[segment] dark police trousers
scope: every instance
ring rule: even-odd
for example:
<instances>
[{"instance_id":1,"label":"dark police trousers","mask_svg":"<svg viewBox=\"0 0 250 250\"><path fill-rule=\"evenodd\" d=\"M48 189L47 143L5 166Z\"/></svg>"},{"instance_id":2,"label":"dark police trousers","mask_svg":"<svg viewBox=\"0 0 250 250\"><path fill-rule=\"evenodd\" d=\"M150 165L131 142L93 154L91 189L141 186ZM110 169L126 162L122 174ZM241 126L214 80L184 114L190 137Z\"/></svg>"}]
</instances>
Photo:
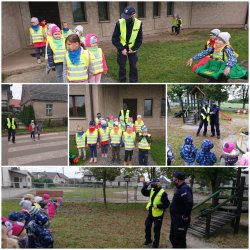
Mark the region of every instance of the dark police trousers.
<instances>
[{"instance_id":1,"label":"dark police trousers","mask_svg":"<svg viewBox=\"0 0 250 250\"><path fill-rule=\"evenodd\" d=\"M169 237L171 243L174 249L175 248L187 248L186 241L186 235L189 223L188 221L185 221L180 218L180 219L172 221L171 222L170 236Z\"/></svg>"},{"instance_id":2,"label":"dark police trousers","mask_svg":"<svg viewBox=\"0 0 250 250\"><path fill-rule=\"evenodd\" d=\"M202 128L204 124L204 129L203 133L204 137L207 133L207 131L208 121L206 120L201 119L198 130L196 134L198 135L199 134L201 129L202 129Z\"/></svg>"},{"instance_id":3,"label":"dark police trousers","mask_svg":"<svg viewBox=\"0 0 250 250\"><path fill-rule=\"evenodd\" d=\"M148 216L145 221L145 238L147 241L151 241L151 230L153 222L154 224L154 239L152 247L154 248L158 248L159 247L160 235L161 228L163 219L163 215L159 217L153 217L152 213L153 212L149 211Z\"/></svg>"},{"instance_id":4,"label":"dark police trousers","mask_svg":"<svg viewBox=\"0 0 250 250\"><path fill-rule=\"evenodd\" d=\"M129 82L131 83L135 83L138 81L138 77L137 64L136 66L138 59L136 51L135 53L128 54L127 56L122 55L122 53L120 52L118 52L117 57L117 62L119 66L119 82L123 83L126 82L126 65L127 57L128 57L130 69L129 74Z\"/></svg>"},{"instance_id":5,"label":"dark police trousers","mask_svg":"<svg viewBox=\"0 0 250 250\"><path fill-rule=\"evenodd\" d=\"M11 136L12 138L12 142L15 143L15 137L16 131L11 128L9 129L8 130L8 141L10 141Z\"/></svg>"},{"instance_id":6,"label":"dark police trousers","mask_svg":"<svg viewBox=\"0 0 250 250\"><path fill-rule=\"evenodd\" d=\"M211 119L210 123L211 127L211 131L212 135L215 135L215 130L216 128L216 132L217 136L220 136L220 131L219 122L216 118L216 121L215 119Z\"/></svg>"}]
</instances>

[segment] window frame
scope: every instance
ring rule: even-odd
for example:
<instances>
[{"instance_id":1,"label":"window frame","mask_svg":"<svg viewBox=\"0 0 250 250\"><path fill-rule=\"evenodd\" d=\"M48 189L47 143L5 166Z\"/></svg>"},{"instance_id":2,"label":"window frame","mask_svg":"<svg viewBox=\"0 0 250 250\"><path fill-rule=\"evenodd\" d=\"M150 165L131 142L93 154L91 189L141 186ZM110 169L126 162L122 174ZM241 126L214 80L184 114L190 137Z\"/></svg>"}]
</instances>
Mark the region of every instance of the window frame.
<instances>
[{"instance_id":1,"label":"window frame","mask_svg":"<svg viewBox=\"0 0 250 250\"><path fill-rule=\"evenodd\" d=\"M53 104L46 104L46 117L49 117L53 116ZM51 105L51 108L48 107L48 105ZM51 111L51 113L50 115L48 111Z\"/></svg>"},{"instance_id":2,"label":"window frame","mask_svg":"<svg viewBox=\"0 0 250 250\"><path fill-rule=\"evenodd\" d=\"M152 117L153 115L153 98L146 98L148 99L144 99L144 117ZM151 114L149 115L145 115L145 101L147 101L150 100L151 102Z\"/></svg>"},{"instance_id":3,"label":"window frame","mask_svg":"<svg viewBox=\"0 0 250 250\"><path fill-rule=\"evenodd\" d=\"M138 15L138 19L145 19L146 17L146 4L148 3L144 2L137 2L137 7L138 13L137 17ZM143 12L143 17L139 17L139 4L143 4L143 9L144 7Z\"/></svg>"},{"instance_id":4,"label":"window frame","mask_svg":"<svg viewBox=\"0 0 250 250\"><path fill-rule=\"evenodd\" d=\"M169 17L173 16L174 12L174 2L167 2L166 9L167 7L167 17ZM173 5L171 7L171 12L169 15L168 10L169 10L168 6L169 4Z\"/></svg>"},{"instance_id":5,"label":"window frame","mask_svg":"<svg viewBox=\"0 0 250 250\"><path fill-rule=\"evenodd\" d=\"M86 110L85 95L69 95L69 98L72 98L72 105L73 113L71 117L70 110L70 105L69 108L69 117L70 119L73 118L86 119ZM84 110L83 114L84 112L85 116L78 116L77 108L76 103L76 97L83 97Z\"/></svg>"},{"instance_id":6,"label":"window frame","mask_svg":"<svg viewBox=\"0 0 250 250\"><path fill-rule=\"evenodd\" d=\"M166 98L161 98L161 106L160 113L160 117L166 117ZM165 115L162 114L162 110L163 112L162 108L163 107L165 111ZM162 102L164 99L165 103L164 107L162 106Z\"/></svg>"},{"instance_id":7,"label":"window frame","mask_svg":"<svg viewBox=\"0 0 250 250\"><path fill-rule=\"evenodd\" d=\"M161 2L153 2L153 18L160 18L161 16ZM158 13L157 14L159 15L155 15L154 11L155 12L154 10L155 6L155 4L158 4Z\"/></svg>"},{"instance_id":8,"label":"window frame","mask_svg":"<svg viewBox=\"0 0 250 250\"><path fill-rule=\"evenodd\" d=\"M75 21L73 11L74 13L73 8L73 3L75 2L71 2L71 6L72 12L73 22L74 24L81 23L88 23L87 13L86 8L86 3L84 2L77 2L75 3L80 3L82 5L83 3L84 7L83 10L84 8L84 13L83 14L85 18L85 20L81 21ZM81 9L82 11L82 8Z\"/></svg>"},{"instance_id":9,"label":"window frame","mask_svg":"<svg viewBox=\"0 0 250 250\"><path fill-rule=\"evenodd\" d=\"M110 13L109 2L103 2L105 1L101 2L97 2L98 12L98 19L99 23L106 23L104 22L109 23L110 21ZM100 20L99 9L99 4L101 4L102 3L106 3L107 5L107 18L109 19L105 20Z\"/></svg>"}]
</instances>

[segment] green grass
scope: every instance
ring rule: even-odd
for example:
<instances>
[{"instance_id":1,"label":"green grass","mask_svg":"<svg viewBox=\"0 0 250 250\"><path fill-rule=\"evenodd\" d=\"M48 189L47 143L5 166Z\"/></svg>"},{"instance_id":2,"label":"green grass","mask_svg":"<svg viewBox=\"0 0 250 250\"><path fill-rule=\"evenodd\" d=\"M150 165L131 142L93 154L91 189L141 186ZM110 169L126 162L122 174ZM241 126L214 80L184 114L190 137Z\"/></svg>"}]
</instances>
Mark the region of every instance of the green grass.
<instances>
[{"instance_id":1,"label":"green grass","mask_svg":"<svg viewBox=\"0 0 250 250\"><path fill-rule=\"evenodd\" d=\"M161 43L157 42L144 42L138 52L138 74L139 78L138 82L143 82L147 83L152 82L166 82L181 83L183 82L188 83L207 82L204 78L198 76L191 71L191 67L187 67L186 64L187 60L194 55L202 51L207 40L208 40L209 30L204 31L195 31L188 34L184 34L180 36L180 41L166 41ZM243 29L223 29L231 34L231 44L235 50L239 55L238 61L248 60L248 32ZM112 52L106 56L109 68L108 75L117 81L118 81L118 68L116 52ZM183 36L186 40L181 40ZM128 76L128 69L127 74Z\"/></svg>"},{"instance_id":2,"label":"green grass","mask_svg":"<svg viewBox=\"0 0 250 250\"><path fill-rule=\"evenodd\" d=\"M153 141L151 147L151 154L152 158L158 166L165 166L166 162L166 144L165 139L157 139Z\"/></svg>"},{"instance_id":3,"label":"green grass","mask_svg":"<svg viewBox=\"0 0 250 250\"><path fill-rule=\"evenodd\" d=\"M241 103L221 103L221 106L219 107L224 108L237 108L242 109L243 104ZM248 104L246 104L245 107L245 109L248 109Z\"/></svg>"},{"instance_id":4,"label":"green grass","mask_svg":"<svg viewBox=\"0 0 250 250\"><path fill-rule=\"evenodd\" d=\"M58 127L52 127L44 128L44 130L42 134L44 133L59 132L67 131L67 127L65 126L62 126ZM23 128L21 129L17 128L16 131L16 135L22 135L29 134L31 133L27 130L29 129ZM7 136L8 134L7 129L3 130L2 131L2 136Z\"/></svg>"}]
</instances>

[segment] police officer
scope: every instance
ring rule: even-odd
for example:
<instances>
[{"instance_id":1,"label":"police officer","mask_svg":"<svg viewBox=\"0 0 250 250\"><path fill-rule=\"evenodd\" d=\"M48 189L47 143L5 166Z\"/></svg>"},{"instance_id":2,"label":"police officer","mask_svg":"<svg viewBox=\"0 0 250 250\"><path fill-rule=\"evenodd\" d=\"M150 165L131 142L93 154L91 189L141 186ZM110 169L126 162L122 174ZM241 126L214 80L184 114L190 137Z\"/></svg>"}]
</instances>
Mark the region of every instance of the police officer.
<instances>
[{"instance_id":1,"label":"police officer","mask_svg":"<svg viewBox=\"0 0 250 250\"><path fill-rule=\"evenodd\" d=\"M172 201L170 205L171 225L170 234L169 238L172 244L173 248L187 248L186 241L186 237L187 229L189 225L191 212L193 205L193 196L191 188L185 183L185 177L184 173L180 172L175 172L173 175L173 181L177 188Z\"/></svg>"},{"instance_id":2,"label":"police officer","mask_svg":"<svg viewBox=\"0 0 250 250\"><path fill-rule=\"evenodd\" d=\"M148 245L152 243L151 234L151 229L153 222L154 224L154 242L153 240L152 248L157 248L159 247L160 235L161 228L164 214L165 211L168 207L170 203L167 194L161 186L160 181L158 178L153 178L151 182L145 183L141 191L142 195L143 195L150 198L146 207L148 211L148 215L145 222L145 240L144 245ZM151 189L148 189L149 185L151 185Z\"/></svg>"},{"instance_id":3,"label":"police officer","mask_svg":"<svg viewBox=\"0 0 250 250\"><path fill-rule=\"evenodd\" d=\"M220 132L219 117L219 113L220 107L218 106L217 105L215 100L212 100L211 106L210 109L210 119L211 133L212 133L211 137L214 137L215 135L215 131L216 129L217 138L220 139Z\"/></svg>"},{"instance_id":4,"label":"police officer","mask_svg":"<svg viewBox=\"0 0 250 250\"><path fill-rule=\"evenodd\" d=\"M17 125L15 119L12 115L11 113L7 119L7 123L6 124L8 131L8 140L9 142L12 136L12 143L16 144L15 143L15 139L16 129Z\"/></svg>"},{"instance_id":5,"label":"police officer","mask_svg":"<svg viewBox=\"0 0 250 250\"><path fill-rule=\"evenodd\" d=\"M130 111L127 107L127 105L125 102L123 105L123 109L121 109L121 110L118 117L122 116L123 119L126 125L128 122L128 120L130 116Z\"/></svg>"},{"instance_id":6,"label":"police officer","mask_svg":"<svg viewBox=\"0 0 250 250\"><path fill-rule=\"evenodd\" d=\"M197 131L196 136L199 136L200 131L202 128L204 124L204 126L203 136L205 136L206 138L207 130L208 123L210 120L210 107L207 105L209 105L207 101L204 104L204 105L201 110L200 118L200 122L199 127Z\"/></svg>"},{"instance_id":7,"label":"police officer","mask_svg":"<svg viewBox=\"0 0 250 250\"><path fill-rule=\"evenodd\" d=\"M128 57L130 67L129 78L130 83L135 83L138 81L137 62L138 58L137 57L137 51L141 45L143 40L142 31L142 25L141 21L134 17L136 12L132 6L127 6L124 10L119 20L116 24L112 37L112 41L113 45L117 48L117 61L119 65L119 81L122 83L126 82L126 62Z\"/></svg>"}]
</instances>

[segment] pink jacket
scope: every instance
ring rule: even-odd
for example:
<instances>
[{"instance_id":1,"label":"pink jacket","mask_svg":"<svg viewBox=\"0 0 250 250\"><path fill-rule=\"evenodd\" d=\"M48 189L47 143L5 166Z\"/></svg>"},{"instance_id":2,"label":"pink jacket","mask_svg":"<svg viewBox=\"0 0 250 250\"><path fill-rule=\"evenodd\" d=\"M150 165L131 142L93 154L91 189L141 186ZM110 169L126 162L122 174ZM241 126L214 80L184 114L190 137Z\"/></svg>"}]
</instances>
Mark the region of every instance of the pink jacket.
<instances>
[{"instance_id":1,"label":"pink jacket","mask_svg":"<svg viewBox=\"0 0 250 250\"><path fill-rule=\"evenodd\" d=\"M47 205L47 209L49 216L50 219L53 219L55 215L56 211L56 208L53 202L49 202Z\"/></svg>"}]
</instances>

